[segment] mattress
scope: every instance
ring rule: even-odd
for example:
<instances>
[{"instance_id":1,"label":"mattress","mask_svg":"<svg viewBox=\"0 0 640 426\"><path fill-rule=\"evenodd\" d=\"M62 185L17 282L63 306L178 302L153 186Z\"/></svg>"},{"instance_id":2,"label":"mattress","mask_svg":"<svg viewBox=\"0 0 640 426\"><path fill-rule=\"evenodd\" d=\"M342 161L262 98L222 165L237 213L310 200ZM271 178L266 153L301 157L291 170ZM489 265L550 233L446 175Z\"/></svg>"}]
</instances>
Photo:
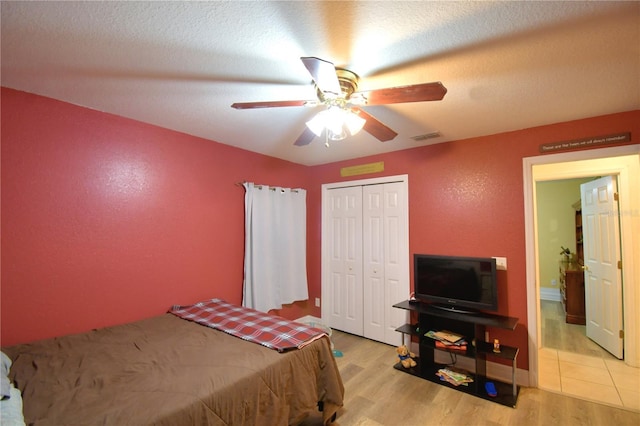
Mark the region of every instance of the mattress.
<instances>
[{"instance_id":1,"label":"mattress","mask_svg":"<svg viewBox=\"0 0 640 426\"><path fill-rule=\"evenodd\" d=\"M167 313L163 315L136 322L2 349L13 361L9 377L22 394L25 423L36 425L275 425L298 424L322 405L324 423L328 423L343 403L344 387L327 337L315 340L303 348L281 352L250 342Z\"/></svg>"}]
</instances>

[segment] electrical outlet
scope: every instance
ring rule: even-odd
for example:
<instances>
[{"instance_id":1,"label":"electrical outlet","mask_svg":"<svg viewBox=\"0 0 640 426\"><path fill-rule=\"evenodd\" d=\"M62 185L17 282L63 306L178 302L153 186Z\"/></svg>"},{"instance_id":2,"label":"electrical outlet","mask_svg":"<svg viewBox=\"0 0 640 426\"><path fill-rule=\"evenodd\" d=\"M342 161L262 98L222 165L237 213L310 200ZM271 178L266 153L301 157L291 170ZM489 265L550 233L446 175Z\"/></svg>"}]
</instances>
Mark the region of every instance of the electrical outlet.
<instances>
[{"instance_id":1,"label":"electrical outlet","mask_svg":"<svg viewBox=\"0 0 640 426\"><path fill-rule=\"evenodd\" d=\"M555 286L557 285L557 281L556 279L552 279L550 283L551 283L551 286Z\"/></svg>"},{"instance_id":2,"label":"electrical outlet","mask_svg":"<svg viewBox=\"0 0 640 426\"><path fill-rule=\"evenodd\" d=\"M505 257L493 257L496 261L496 266L498 270L507 270L507 258Z\"/></svg>"},{"instance_id":3,"label":"electrical outlet","mask_svg":"<svg viewBox=\"0 0 640 426\"><path fill-rule=\"evenodd\" d=\"M315 305L316 307L320 307L320 298L316 297L315 300Z\"/></svg>"}]
</instances>

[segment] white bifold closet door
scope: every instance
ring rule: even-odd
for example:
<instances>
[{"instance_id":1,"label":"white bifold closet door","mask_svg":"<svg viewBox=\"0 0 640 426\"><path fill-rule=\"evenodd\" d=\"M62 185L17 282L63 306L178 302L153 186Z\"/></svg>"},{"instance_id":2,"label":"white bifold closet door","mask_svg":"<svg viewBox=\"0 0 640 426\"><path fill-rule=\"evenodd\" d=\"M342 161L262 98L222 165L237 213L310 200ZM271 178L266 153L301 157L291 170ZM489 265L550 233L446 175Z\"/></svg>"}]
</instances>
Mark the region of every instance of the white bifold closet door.
<instances>
[{"instance_id":1,"label":"white bifold closet door","mask_svg":"<svg viewBox=\"0 0 640 426\"><path fill-rule=\"evenodd\" d=\"M328 265L327 277L323 280L323 319L333 328L394 345L402 344L401 334L394 330L406 322L406 312L391 306L409 296L407 209L407 182L394 182L330 189L326 202L323 234L326 246L324 250Z\"/></svg>"},{"instance_id":2,"label":"white bifold closet door","mask_svg":"<svg viewBox=\"0 0 640 426\"><path fill-rule=\"evenodd\" d=\"M328 215L325 221L328 229L324 230L327 243L325 249L328 254L329 276L323 280L322 293L322 301L323 321L327 322L330 327L358 335L363 335L363 303L362 296L363 292L362 249L362 187L357 187L330 189L327 210Z\"/></svg>"}]
</instances>

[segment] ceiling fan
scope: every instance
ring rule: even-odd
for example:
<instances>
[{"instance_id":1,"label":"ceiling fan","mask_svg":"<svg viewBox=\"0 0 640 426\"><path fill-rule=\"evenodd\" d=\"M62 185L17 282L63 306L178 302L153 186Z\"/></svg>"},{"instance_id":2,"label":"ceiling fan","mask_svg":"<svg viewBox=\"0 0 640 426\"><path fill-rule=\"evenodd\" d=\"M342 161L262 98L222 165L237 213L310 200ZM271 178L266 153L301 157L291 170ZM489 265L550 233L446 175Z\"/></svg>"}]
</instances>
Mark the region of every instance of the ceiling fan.
<instances>
[{"instance_id":1,"label":"ceiling fan","mask_svg":"<svg viewBox=\"0 0 640 426\"><path fill-rule=\"evenodd\" d=\"M354 134L362 128L382 142L394 139L397 133L363 110L360 106L442 100L448 90L439 82L435 82L358 92L358 75L347 69L335 67L333 63L314 57L302 57L301 60L313 79L316 88L317 100L296 100L235 103L230 106L236 109L247 109L281 107L312 106L324 105L326 108L308 122L304 131L293 144L300 146L307 145L324 130L328 140L341 140L348 134ZM338 118L338 125L332 124L334 118Z\"/></svg>"}]
</instances>

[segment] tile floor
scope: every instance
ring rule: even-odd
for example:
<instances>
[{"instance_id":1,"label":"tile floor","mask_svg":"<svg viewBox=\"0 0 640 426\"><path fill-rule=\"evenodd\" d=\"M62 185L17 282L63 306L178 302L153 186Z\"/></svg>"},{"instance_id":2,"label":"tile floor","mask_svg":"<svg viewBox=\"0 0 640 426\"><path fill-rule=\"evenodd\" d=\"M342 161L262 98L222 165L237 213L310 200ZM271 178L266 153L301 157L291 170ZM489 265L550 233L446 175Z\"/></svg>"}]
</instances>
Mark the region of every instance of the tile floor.
<instances>
[{"instance_id":1,"label":"tile floor","mask_svg":"<svg viewBox=\"0 0 640 426\"><path fill-rule=\"evenodd\" d=\"M583 399L640 412L640 368L633 368L614 357L602 348L586 337L586 326L566 323L564 311L560 302L541 300L542 347L539 351L539 371L538 382L541 389L573 396Z\"/></svg>"},{"instance_id":2,"label":"tile floor","mask_svg":"<svg viewBox=\"0 0 640 426\"><path fill-rule=\"evenodd\" d=\"M542 348L539 352L539 372L538 381L541 389L573 396L583 399L640 412L640 369L627 366L623 361L607 359L567 352L550 348Z\"/></svg>"}]
</instances>

